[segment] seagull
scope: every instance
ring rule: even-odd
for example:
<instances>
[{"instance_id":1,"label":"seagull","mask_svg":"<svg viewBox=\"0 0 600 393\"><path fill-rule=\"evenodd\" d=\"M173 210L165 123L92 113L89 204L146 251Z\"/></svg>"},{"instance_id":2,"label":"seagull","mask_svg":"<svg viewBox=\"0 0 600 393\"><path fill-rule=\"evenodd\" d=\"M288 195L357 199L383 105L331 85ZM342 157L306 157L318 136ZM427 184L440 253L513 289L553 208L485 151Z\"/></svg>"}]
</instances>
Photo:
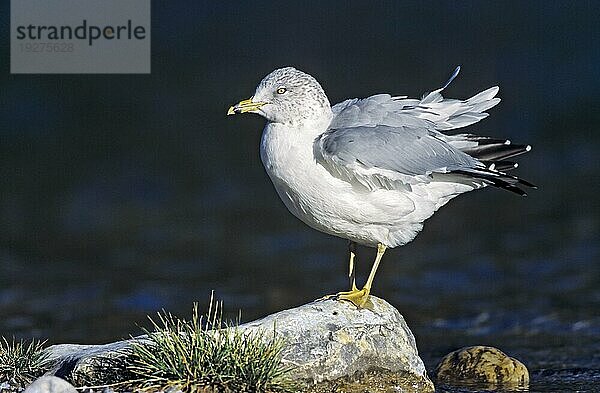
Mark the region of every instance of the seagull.
<instances>
[{"instance_id":1,"label":"seagull","mask_svg":"<svg viewBox=\"0 0 600 393\"><path fill-rule=\"evenodd\" d=\"M258 85L253 96L229 108L227 115L254 113L266 118L260 145L261 160L279 196L292 214L314 229L349 240L349 272L350 290L331 295L334 299L350 301L361 309L367 304L376 272L386 249L401 246L413 240L423 227L423 223L441 207L460 194L491 185L526 197L525 187L536 188L533 184L505 172L518 167L510 158L532 150L530 145L513 144L508 140L476 135L458 130L488 117L486 111L499 103L498 87L491 87L466 100L446 99L441 94L460 72L460 65L441 88L427 93L420 99L380 94L361 99L352 98L332 106L319 82L310 75L292 67L276 69L266 76ZM355 277L355 249L357 244L377 248L377 254L363 289L357 289Z\"/></svg>"}]
</instances>

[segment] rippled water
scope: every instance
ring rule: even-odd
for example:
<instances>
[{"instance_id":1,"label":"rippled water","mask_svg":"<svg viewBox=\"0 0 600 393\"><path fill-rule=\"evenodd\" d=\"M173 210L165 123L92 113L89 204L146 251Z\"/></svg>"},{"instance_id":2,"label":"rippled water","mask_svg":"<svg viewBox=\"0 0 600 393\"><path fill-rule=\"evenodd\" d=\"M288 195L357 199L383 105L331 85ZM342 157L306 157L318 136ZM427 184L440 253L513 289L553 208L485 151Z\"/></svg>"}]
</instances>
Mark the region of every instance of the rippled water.
<instances>
[{"instance_id":1,"label":"rippled water","mask_svg":"<svg viewBox=\"0 0 600 393\"><path fill-rule=\"evenodd\" d=\"M469 3L345 3L279 5L268 2L250 5L188 4L169 2L170 6L153 4L153 70L151 76L8 76L4 70L0 83L0 335L49 338L50 342L99 343L138 334L146 316L164 308L185 317L195 300L205 305L213 289L233 318L252 319L346 288L346 242L315 232L293 218L279 201L258 160L258 144L262 120L253 117L225 118L228 105L250 95L259 79L274 67L293 63L320 78L332 101L386 91L414 95L438 86L458 63L464 71L447 92L461 98L498 83L503 101L474 131L534 144L534 150L522 159L518 173L541 187L525 199L491 188L459 197L435 215L413 243L386 253L373 290L402 311L417 338L420 351L431 373L442 356L457 348L472 345L494 345L523 361L532 372L531 392L595 391L600 383L600 247L598 138L598 66L600 59L597 3L518 2L508 5ZM364 280L375 250L359 249L359 272ZM7 26L8 5L4 3L0 19ZM437 387L439 391L461 392L454 388Z\"/></svg>"}]
</instances>

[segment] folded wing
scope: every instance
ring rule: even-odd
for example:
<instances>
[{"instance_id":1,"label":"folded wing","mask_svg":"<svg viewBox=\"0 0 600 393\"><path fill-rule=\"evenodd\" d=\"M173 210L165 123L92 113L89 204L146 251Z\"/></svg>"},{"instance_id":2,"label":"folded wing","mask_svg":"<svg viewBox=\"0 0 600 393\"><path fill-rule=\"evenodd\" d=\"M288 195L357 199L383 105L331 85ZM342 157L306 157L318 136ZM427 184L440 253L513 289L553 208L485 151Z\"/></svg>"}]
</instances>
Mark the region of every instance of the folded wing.
<instances>
[{"instance_id":1,"label":"folded wing","mask_svg":"<svg viewBox=\"0 0 600 393\"><path fill-rule=\"evenodd\" d=\"M457 181L478 184L491 184L524 195L520 185L534 186L518 178L505 174L502 170L511 169L515 164L504 160L529 150L530 146L506 144L508 141L452 132L451 130L472 124L486 117L485 111L498 103L497 86L482 92L467 100L449 100L442 97L441 92L458 74L459 67L445 86L423 96L421 100L410 99L381 94L362 99L347 100L333 107L334 117L328 130L315 140L313 148L315 159L335 176L351 183L362 186L369 190L381 188L390 189L408 188L416 182L427 182L435 180Z\"/></svg>"}]
</instances>

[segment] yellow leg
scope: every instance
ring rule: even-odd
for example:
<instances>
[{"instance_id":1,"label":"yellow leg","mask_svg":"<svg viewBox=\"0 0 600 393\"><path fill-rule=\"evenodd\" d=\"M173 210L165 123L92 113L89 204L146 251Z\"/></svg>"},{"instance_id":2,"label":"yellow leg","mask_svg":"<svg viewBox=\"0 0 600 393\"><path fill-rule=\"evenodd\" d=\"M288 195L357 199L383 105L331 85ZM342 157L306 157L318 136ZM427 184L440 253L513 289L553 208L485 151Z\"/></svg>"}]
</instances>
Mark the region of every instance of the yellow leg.
<instances>
[{"instance_id":1,"label":"yellow leg","mask_svg":"<svg viewBox=\"0 0 600 393\"><path fill-rule=\"evenodd\" d=\"M374 278L382 258L386 250L386 246L382 244L378 244L377 255L366 283L363 288L359 290L354 286L352 290L347 292L341 292L337 294L330 297L339 300L346 300L351 302L355 305L360 308L364 307L368 300ZM352 262L353 260L351 255Z\"/></svg>"},{"instance_id":2,"label":"yellow leg","mask_svg":"<svg viewBox=\"0 0 600 393\"><path fill-rule=\"evenodd\" d=\"M384 244L379 243L378 245L378 249L376 258L372 268L370 274L364 287L365 288L370 292L370 291L375 275L380 263L383 256L386 250L386 246L382 245Z\"/></svg>"}]
</instances>

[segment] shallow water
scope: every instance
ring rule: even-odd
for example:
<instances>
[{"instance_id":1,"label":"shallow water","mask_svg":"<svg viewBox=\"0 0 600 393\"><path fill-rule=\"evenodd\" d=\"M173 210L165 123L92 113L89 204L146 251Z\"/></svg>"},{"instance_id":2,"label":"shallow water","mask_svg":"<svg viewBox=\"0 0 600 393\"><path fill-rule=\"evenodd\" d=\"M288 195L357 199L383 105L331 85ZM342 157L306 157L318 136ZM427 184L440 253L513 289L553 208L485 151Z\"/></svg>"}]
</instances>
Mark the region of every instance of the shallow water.
<instances>
[{"instance_id":1,"label":"shallow water","mask_svg":"<svg viewBox=\"0 0 600 393\"><path fill-rule=\"evenodd\" d=\"M153 72L146 76L0 76L0 335L47 338L52 342L100 343L126 337L149 325L145 316L163 308L185 317L195 300L205 306L213 289L233 318L245 321L346 288L346 242L315 232L293 218L279 201L258 160L258 144L262 119L223 116L229 104L251 95L257 80L276 66L294 64L319 77L332 101L386 91L415 96L442 83L457 63L463 65L463 72L447 92L461 98L498 83L503 101L474 131L534 144L534 150L522 158L518 174L541 186L524 199L498 190L477 191L454 200L433 217L413 243L386 253L373 292L394 304L408 320L430 372L447 352L468 345L494 345L527 364L532 376L530 392L600 391L600 291L599 136L597 64L600 60L597 3L554 4L541 1L514 4L440 3L428 8L416 3L382 3L368 7L359 3L306 4L283 7L267 2L253 5L183 4L171 7L153 4ZM364 281L375 250L359 249L359 275ZM0 21L7 25L8 6L4 3ZM438 391L461 392L470 390L439 387Z\"/></svg>"}]
</instances>

